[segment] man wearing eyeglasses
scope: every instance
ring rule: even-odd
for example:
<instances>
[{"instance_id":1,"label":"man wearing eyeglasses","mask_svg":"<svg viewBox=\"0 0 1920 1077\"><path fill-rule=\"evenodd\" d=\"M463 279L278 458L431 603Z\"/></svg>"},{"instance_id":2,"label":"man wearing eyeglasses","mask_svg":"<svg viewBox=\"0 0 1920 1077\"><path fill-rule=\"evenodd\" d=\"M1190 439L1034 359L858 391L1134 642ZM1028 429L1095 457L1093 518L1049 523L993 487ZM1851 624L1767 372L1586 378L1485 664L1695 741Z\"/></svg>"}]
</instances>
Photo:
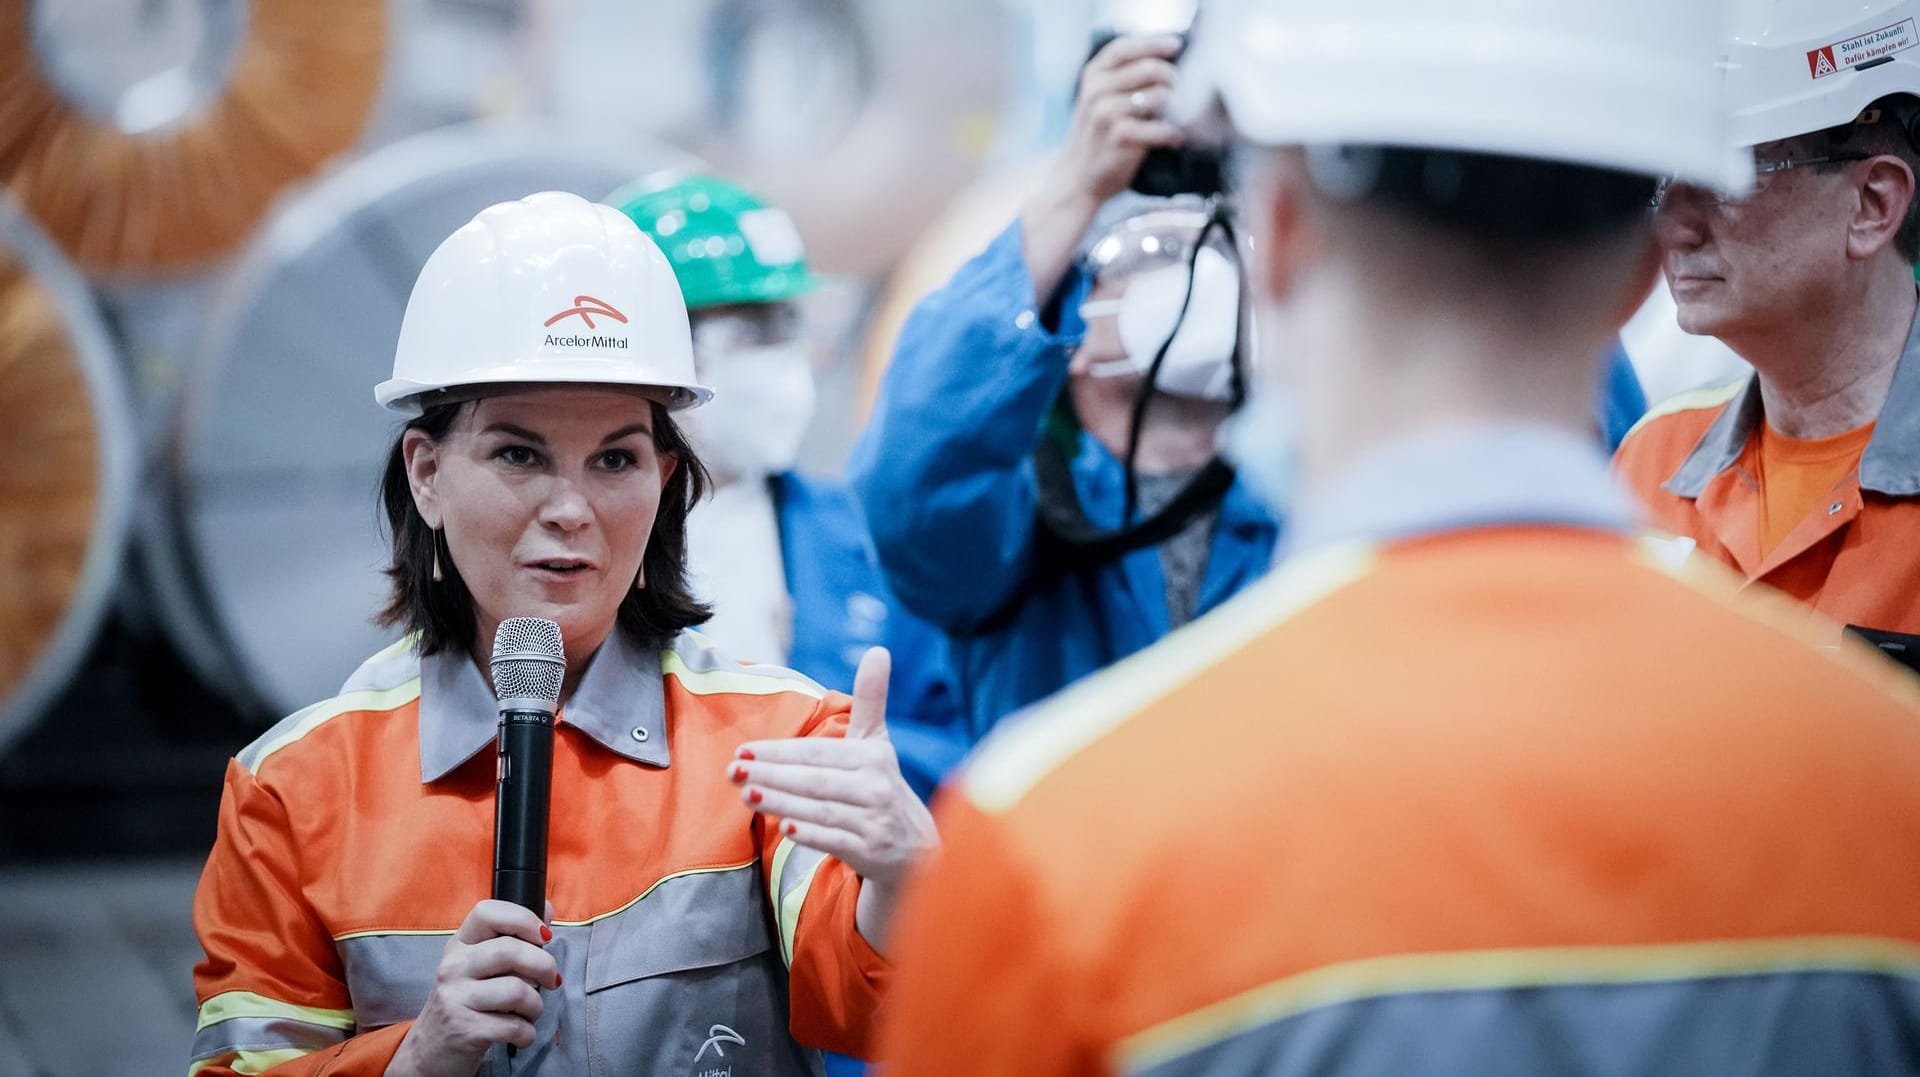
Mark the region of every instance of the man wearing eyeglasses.
<instances>
[{"instance_id":1,"label":"man wearing eyeglasses","mask_svg":"<svg viewBox=\"0 0 1920 1077\"><path fill-rule=\"evenodd\" d=\"M1845 625L1854 626L1889 650L1920 657L1920 328L1916 324L1915 262L1920 256L1920 95L1920 0L1878 0L1837 6L1829 0L1745 0L1746 15L1730 46L1728 85L1740 145L1753 146L1759 176L1750 195L1725 199L1683 182L1662 187L1655 228L1682 330L1719 338L1752 364L1756 373L1739 383L1680 396L1656 407L1620 447L1615 467L1649 506L1654 527ZM1781 27L1821 27L1809 37L1784 40Z\"/></svg>"}]
</instances>

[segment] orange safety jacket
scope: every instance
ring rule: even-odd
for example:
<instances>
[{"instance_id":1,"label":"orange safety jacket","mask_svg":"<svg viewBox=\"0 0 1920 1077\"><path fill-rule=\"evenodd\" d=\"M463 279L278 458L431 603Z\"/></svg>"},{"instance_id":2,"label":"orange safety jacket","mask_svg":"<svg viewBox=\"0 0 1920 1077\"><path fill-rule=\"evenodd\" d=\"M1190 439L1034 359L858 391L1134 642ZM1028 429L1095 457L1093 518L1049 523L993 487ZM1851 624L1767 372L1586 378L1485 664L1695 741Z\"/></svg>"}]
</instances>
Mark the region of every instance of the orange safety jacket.
<instances>
[{"instance_id":1,"label":"orange safety jacket","mask_svg":"<svg viewBox=\"0 0 1920 1077\"><path fill-rule=\"evenodd\" d=\"M639 647L615 630L561 710L554 750L548 881L562 988L545 992L535 1047L519 1052L512 1073L816 1073L816 1047L862 1056L889 968L854 928L859 879L845 864L796 845L743 805L724 775L736 746L751 739L843 735L850 701L784 669L734 664L690 632L660 651ZM465 654L419 657L406 639L364 663L335 698L293 714L230 762L215 844L195 897L195 924L207 957L194 969L201 1014L189 1074L318 1074L379 1077L428 996L444 945L476 902L491 895L496 705L481 673Z\"/></svg>"},{"instance_id":2,"label":"orange safety jacket","mask_svg":"<svg viewBox=\"0 0 1920 1077\"><path fill-rule=\"evenodd\" d=\"M1295 528L1333 535L1215 614L1002 727L940 798L942 848L911 888L896 927L898 969L882 1045L891 1077L973 1073L1422 1075L1719 1073L1866 1076L1909 1066L1920 1014L1920 687L1865 647L1815 648L1771 593L1744 594L1709 561L1678 570L1626 535L1632 523L1596 452L1532 434L1482 438L1476 447L1411 440L1341 492L1365 525L1328 528L1301 504Z\"/></svg>"},{"instance_id":3,"label":"orange safety jacket","mask_svg":"<svg viewBox=\"0 0 1920 1077\"><path fill-rule=\"evenodd\" d=\"M1724 387L1683 394L1654 408L1625 439L1616 456L1615 469L1646 504L1652 526L1696 546L1700 552L1809 605L1836 626L1848 625L1920 635L1920 324L1917 320L1872 436L1855 469L1771 551L1763 554L1764 478L1754 464L1764 413L1757 375Z\"/></svg>"}]
</instances>

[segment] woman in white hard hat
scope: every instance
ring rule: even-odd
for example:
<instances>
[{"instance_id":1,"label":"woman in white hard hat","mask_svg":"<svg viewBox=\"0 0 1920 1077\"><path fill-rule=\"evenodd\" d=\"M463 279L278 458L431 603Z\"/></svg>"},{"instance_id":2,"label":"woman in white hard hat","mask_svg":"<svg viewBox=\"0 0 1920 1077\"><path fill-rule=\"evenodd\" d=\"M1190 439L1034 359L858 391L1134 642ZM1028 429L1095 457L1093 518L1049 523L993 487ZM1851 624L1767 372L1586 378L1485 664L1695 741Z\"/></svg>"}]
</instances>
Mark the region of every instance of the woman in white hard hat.
<instances>
[{"instance_id":1,"label":"woman in white hard hat","mask_svg":"<svg viewBox=\"0 0 1920 1077\"><path fill-rule=\"evenodd\" d=\"M687 314L667 261L623 214L569 195L550 193L491 207L440 245L417 281L381 403L413 416L394 445L382 496L393 534L392 597L383 617L411 634L361 666L337 696L286 718L230 763L215 846L196 898L195 921L207 955L195 970L201 1010L191 1074L460 1075L504 1073L511 1044L513 1074L815 1071L814 1048L864 1055L887 966L880 953L899 881L934 836L929 816L903 780L885 731L885 652L864 662L852 701L782 669L737 664L688 630L708 614L686 585L685 515L704 490L704 473L672 417L710 395L694 382ZM496 705L485 665L495 627L514 616L545 617L560 626L567 659L554 746L547 920L490 894Z\"/></svg>"}]
</instances>

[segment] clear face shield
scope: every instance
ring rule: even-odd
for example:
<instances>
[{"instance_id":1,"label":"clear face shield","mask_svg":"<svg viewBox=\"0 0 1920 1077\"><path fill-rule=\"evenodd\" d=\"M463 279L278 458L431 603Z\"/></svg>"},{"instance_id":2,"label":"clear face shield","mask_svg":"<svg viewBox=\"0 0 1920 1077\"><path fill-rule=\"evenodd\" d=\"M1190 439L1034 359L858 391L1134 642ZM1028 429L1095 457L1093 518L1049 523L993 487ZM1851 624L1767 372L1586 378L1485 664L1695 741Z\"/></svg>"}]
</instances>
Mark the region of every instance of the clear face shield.
<instances>
[{"instance_id":1,"label":"clear face shield","mask_svg":"<svg viewBox=\"0 0 1920 1077\"><path fill-rule=\"evenodd\" d=\"M1098 282L1123 284L1118 297L1093 300L1080 308L1090 330L1088 344L1104 336L1104 346L1088 367L1090 377L1137 377L1125 456L1126 489L1123 530L1134 526L1137 501L1137 455L1147 414L1156 396L1177 396L1238 407L1245 400L1250 374L1244 362L1241 271L1233 220L1224 198L1214 197L1163 204L1122 217L1097 234L1082 257L1082 265ZM1217 459L1175 499L1177 514L1191 512L1225 490L1219 478L1231 475ZM1100 322L1113 319L1113 333L1102 333Z\"/></svg>"},{"instance_id":2,"label":"clear face shield","mask_svg":"<svg viewBox=\"0 0 1920 1077\"><path fill-rule=\"evenodd\" d=\"M1150 381L1154 390L1172 395L1221 402L1236 400L1236 358L1240 337L1241 276L1230 234L1202 209L1156 210L1118 222L1089 248L1085 264L1099 281L1119 283L1120 295L1084 302L1079 311L1091 329L1104 319L1112 319L1121 355L1097 360L1088 368L1093 377L1137 376Z\"/></svg>"}]
</instances>

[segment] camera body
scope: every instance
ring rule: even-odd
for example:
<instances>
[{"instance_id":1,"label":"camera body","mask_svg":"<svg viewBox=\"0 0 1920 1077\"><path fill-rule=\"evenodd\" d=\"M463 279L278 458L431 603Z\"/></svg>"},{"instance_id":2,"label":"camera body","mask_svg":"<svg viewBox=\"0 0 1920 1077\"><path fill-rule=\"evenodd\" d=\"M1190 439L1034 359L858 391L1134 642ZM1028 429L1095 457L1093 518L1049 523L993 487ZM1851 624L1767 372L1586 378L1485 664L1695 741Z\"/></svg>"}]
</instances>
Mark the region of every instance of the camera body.
<instances>
[{"instance_id":1,"label":"camera body","mask_svg":"<svg viewBox=\"0 0 1920 1077\"><path fill-rule=\"evenodd\" d=\"M1225 164L1222 152L1218 147L1188 145L1173 148L1159 147L1150 149L1129 185L1131 190L1142 195L1165 198L1185 194L1209 197L1223 193L1226 185ZM1122 33L1111 28L1095 31L1087 57L1088 62ZM1190 38L1190 29L1172 34L1181 40L1181 49L1173 59L1177 66Z\"/></svg>"}]
</instances>

